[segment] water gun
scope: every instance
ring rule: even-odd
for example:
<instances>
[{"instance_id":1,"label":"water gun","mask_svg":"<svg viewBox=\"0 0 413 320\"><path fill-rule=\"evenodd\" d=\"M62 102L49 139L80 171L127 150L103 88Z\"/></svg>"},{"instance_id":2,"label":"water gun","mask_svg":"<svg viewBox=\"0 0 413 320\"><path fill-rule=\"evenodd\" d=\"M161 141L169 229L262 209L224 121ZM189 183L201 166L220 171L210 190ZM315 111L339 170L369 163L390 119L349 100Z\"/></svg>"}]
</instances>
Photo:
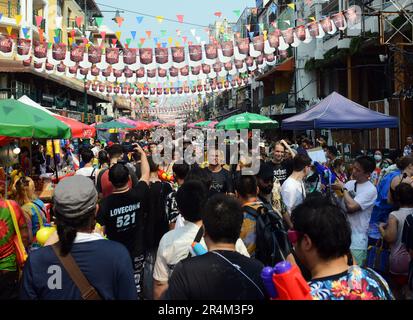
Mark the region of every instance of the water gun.
<instances>
[{"instance_id":1,"label":"water gun","mask_svg":"<svg viewBox=\"0 0 413 320\"><path fill-rule=\"evenodd\" d=\"M53 233L57 230L56 227L57 226L53 226L50 224L44 224L44 226L39 229L36 234L36 238L37 242L40 246L44 246L47 241Z\"/></svg>"},{"instance_id":2,"label":"water gun","mask_svg":"<svg viewBox=\"0 0 413 320\"><path fill-rule=\"evenodd\" d=\"M204 254L208 252L199 242L193 242L191 246L192 251L194 252L196 256L199 256Z\"/></svg>"},{"instance_id":3,"label":"water gun","mask_svg":"<svg viewBox=\"0 0 413 320\"><path fill-rule=\"evenodd\" d=\"M272 300L313 300L311 295L309 286L303 277L299 269L296 265L291 265L291 263L287 261L282 261L273 268L269 267L266 267L262 270L261 277L268 294Z\"/></svg>"},{"instance_id":4,"label":"water gun","mask_svg":"<svg viewBox=\"0 0 413 320\"><path fill-rule=\"evenodd\" d=\"M158 177L161 181L168 182L174 182L174 176L172 174L168 173L161 169L159 169L158 172Z\"/></svg>"},{"instance_id":5,"label":"water gun","mask_svg":"<svg viewBox=\"0 0 413 320\"><path fill-rule=\"evenodd\" d=\"M333 172L327 167L322 165L318 162L315 161L314 164L317 173L321 178L321 180L322 184L326 185L326 186L330 184L334 184L337 179L337 178L334 172Z\"/></svg>"}]
</instances>

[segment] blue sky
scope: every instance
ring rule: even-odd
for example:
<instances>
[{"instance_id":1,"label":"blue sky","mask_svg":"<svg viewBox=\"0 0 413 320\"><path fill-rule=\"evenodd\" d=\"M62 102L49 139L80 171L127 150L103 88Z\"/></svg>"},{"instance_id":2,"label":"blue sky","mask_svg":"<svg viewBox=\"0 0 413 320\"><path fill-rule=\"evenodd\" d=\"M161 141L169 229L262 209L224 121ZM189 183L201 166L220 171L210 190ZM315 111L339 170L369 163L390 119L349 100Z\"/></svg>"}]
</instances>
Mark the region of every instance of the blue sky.
<instances>
[{"instance_id":1,"label":"blue sky","mask_svg":"<svg viewBox=\"0 0 413 320\"><path fill-rule=\"evenodd\" d=\"M238 20L233 10L242 10L247 7L255 7L255 0L134 0L96 0L102 11L115 9L103 6L106 5L156 16L163 16L166 18L177 20L176 14L180 14L184 15L184 22L189 22L206 26L218 19L219 20L226 18L230 22ZM125 12L120 15L125 18L121 29L112 19L116 13L107 12L103 12L104 17L104 24L111 28L114 32L121 31L123 43L128 38L132 38L131 31L136 31L136 38L131 43L131 47L137 47L141 37L146 39L143 47L156 47L154 38L158 38L160 43L167 42L169 37L173 37L173 44L178 40L182 46L183 44L182 36L186 36L188 40L196 43L196 39L191 33L190 29L196 29L195 36L200 36L202 41L207 41L208 37L203 27L193 26L165 21L159 23L156 18L144 17L142 23L138 24L136 17L140 14ZM147 29L153 32L149 40L146 34ZM221 18L217 18L214 14L216 12L222 12ZM176 29L181 30L181 38L177 34ZM161 30L167 30L166 34L163 38Z\"/></svg>"}]
</instances>

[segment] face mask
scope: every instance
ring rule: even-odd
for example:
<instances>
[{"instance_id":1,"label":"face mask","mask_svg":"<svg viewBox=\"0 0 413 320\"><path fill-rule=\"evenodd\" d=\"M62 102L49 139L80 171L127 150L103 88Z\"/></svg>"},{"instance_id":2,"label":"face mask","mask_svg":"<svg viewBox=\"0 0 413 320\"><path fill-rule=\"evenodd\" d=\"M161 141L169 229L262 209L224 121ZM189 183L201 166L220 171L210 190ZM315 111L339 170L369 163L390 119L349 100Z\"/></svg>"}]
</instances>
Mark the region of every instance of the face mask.
<instances>
[{"instance_id":1,"label":"face mask","mask_svg":"<svg viewBox=\"0 0 413 320\"><path fill-rule=\"evenodd\" d=\"M382 156L380 155L374 155L374 159L377 161L381 161L382 160Z\"/></svg>"}]
</instances>

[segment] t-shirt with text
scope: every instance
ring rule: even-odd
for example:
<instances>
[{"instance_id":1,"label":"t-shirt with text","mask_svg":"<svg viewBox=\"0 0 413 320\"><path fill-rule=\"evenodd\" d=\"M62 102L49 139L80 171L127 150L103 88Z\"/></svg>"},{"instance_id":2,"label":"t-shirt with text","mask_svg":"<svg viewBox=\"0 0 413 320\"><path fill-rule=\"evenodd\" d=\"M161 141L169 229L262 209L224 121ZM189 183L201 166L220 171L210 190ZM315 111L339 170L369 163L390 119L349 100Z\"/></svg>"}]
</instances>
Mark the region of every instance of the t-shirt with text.
<instances>
[{"instance_id":1,"label":"t-shirt with text","mask_svg":"<svg viewBox=\"0 0 413 320\"><path fill-rule=\"evenodd\" d=\"M123 193L115 194L110 195L101 202L96 221L105 227L108 239L116 241L124 244L130 253L131 257L135 257L144 252L145 247L144 240L145 214L147 211L147 205L146 200L149 190L148 185L141 181L136 188Z\"/></svg>"}]
</instances>

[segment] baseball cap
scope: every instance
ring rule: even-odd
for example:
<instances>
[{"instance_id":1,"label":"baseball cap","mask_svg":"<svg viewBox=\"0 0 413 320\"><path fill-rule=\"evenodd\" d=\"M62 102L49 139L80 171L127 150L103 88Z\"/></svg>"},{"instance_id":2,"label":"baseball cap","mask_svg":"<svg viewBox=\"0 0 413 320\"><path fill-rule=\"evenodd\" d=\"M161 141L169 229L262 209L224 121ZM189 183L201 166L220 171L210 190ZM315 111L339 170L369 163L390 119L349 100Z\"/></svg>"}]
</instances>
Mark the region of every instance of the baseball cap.
<instances>
[{"instance_id":1,"label":"baseball cap","mask_svg":"<svg viewBox=\"0 0 413 320\"><path fill-rule=\"evenodd\" d=\"M259 171L257 175L257 178L259 178L263 180L268 180L273 178L274 172L272 166L266 163L261 163Z\"/></svg>"},{"instance_id":2,"label":"baseball cap","mask_svg":"<svg viewBox=\"0 0 413 320\"><path fill-rule=\"evenodd\" d=\"M76 175L71 177L66 178L59 182L55 189L53 198L54 206L54 211L66 218L77 218L91 211L96 207L98 197L96 189L93 182L90 178L80 175Z\"/></svg>"}]
</instances>

